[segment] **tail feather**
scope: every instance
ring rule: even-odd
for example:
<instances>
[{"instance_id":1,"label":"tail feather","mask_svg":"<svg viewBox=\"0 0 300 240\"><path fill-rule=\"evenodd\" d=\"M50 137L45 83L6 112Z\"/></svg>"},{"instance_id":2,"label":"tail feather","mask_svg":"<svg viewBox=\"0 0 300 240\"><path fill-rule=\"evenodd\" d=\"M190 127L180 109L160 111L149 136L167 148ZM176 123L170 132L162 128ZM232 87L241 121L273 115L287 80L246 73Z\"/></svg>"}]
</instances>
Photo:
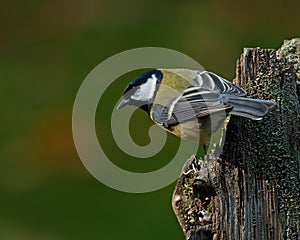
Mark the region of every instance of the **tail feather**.
<instances>
[{"instance_id":1,"label":"tail feather","mask_svg":"<svg viewBox=\"0 0 300 240\"><path fill-rule=\"evenodd\" d=\"M268 112L276 106L276 103L273 101L258 99L247 98L229 95L223 95L224 102L232 106L233 106L233 108L230 112L230 114L236 115L249 118L255 120L259 120L263 118Z\"/></svg>"}]
</instances>

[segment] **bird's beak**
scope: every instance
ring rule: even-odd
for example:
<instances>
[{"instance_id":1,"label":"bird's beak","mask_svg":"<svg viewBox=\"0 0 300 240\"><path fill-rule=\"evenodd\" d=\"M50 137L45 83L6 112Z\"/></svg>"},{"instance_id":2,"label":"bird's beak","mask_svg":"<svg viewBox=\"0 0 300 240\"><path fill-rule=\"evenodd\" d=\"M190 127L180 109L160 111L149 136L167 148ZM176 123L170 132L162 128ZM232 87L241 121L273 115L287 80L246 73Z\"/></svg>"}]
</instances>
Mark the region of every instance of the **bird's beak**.
<instances>
[{"instance_id":1,"label":"bird's beak","mask_svg":"<svg viewBox=\"0 0 300 240\"><path fill-rule=\"evenodd\" d=\"M117 109L118 110L126 105L129 101L128 99L122 98L118 104Z\"/></svg>"}]
</instances>

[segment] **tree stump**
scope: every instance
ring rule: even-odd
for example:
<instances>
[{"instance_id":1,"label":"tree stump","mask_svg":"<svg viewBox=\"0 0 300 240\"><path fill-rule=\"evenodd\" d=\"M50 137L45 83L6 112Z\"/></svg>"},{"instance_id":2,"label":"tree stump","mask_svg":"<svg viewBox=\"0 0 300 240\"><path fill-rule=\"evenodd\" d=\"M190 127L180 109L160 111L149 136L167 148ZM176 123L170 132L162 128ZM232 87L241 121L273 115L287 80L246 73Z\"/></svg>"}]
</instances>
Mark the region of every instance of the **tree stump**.
<instances>
[{"instance_id":1,"label":"tree stump","mask_svg":"<svg viewBox=\"0 0 300 240\"><path fill-rule=\"evenodd\" d=\"M237 63L235 83L245 89L249 97L273 100L277 102L277 107L261 121L255 121L240 117L232 116L227 128L226 139L220 160L210 159L206 162L200 161L194 155L186 162L173 195L172 203L175 213L187 239L201 240L206 239L230 239L234 240L241 239L272 239L276 240L283 239L300 239L300 128L299 102L300 94L299 86L300 60L300 39L286 40L280 50L254 48L250 50L246 48Z\"/></svg>"}]
</instances>

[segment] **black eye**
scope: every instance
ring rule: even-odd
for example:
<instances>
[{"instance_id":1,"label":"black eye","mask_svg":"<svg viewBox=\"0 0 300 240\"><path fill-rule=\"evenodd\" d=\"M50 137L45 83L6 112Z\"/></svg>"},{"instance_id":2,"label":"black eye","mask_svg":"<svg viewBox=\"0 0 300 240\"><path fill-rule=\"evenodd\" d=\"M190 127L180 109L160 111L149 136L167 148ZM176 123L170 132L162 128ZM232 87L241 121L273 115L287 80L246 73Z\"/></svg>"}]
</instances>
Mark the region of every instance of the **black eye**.
<instances>
[{"instance_id":1,"label":"black eye","mask_svg":"<svg viewBox=\"0 0 300 240\"><path fill-rule=\"evenodd\" d=\"M124 94L125 94L137 86L132 85L134 84L129 84L123 93Z\"/></svg>"}]
</instances>

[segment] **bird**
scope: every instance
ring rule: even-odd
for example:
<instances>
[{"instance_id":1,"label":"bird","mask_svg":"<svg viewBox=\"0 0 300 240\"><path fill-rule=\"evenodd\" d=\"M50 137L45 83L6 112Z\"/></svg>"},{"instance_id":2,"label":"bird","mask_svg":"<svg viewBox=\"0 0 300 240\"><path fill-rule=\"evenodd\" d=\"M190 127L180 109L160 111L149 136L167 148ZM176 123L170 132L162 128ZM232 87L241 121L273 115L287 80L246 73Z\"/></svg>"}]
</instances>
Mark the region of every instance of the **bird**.
<instances>
[{"instance_id":1,"label":"bird","mask_svg":"<svg viewBox=\"0 0 300 240\"><path fill-rule=\"evenodd\" d=\"M167 131L182 139L189 140L196 140L202 144L206 153L206 145L209 144L211 135L217 131L226 121L228 115L235 115L248 118L254 120L260 120L277 105L274 101L261 99L247 98L245 90L220 76L212 72L204 70L180 69L159 69L161 68L148 71L141 74L128 84L117 106L117 110L127 105L132 105L144 110L155 123Z\"/></svg>"}]
</instances>

